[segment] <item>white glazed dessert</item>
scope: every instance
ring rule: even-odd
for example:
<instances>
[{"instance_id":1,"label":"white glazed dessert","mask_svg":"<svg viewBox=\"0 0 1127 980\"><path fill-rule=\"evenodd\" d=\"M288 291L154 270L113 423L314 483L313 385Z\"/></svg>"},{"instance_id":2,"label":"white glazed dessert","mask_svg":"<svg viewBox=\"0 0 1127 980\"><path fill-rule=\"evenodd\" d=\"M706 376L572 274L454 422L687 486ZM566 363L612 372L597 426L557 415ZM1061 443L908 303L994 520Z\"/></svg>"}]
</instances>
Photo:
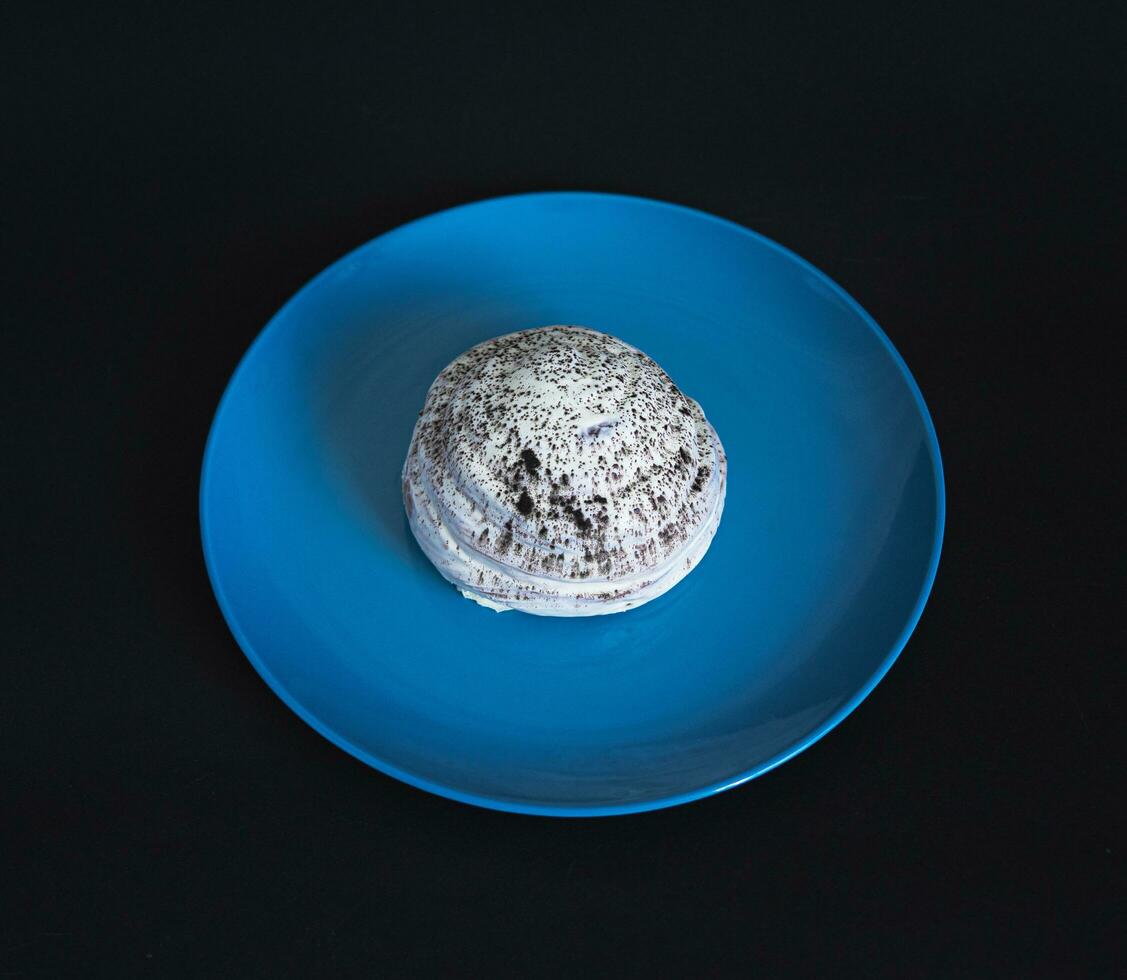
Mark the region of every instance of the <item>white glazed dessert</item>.
<instances>
[{"instance_id":1,"label":"white glazed dessert","mask_svg":"<svg viewBox=\"0 0 1127 980\"><path fill-rule=\"evenodd\" d=\"M582 616L620 612L643 604L669 590L695 567L709 547L720 520L725 497L727 461L719 439L697 403L684 395L652 359L616 338L578 326L551 326L502 336L475 346L443 369L428 391L403 470L404 502L413 534L436 568L467 597L494 610L516 609L539 615Z\"/></svg>"}]
</instances>

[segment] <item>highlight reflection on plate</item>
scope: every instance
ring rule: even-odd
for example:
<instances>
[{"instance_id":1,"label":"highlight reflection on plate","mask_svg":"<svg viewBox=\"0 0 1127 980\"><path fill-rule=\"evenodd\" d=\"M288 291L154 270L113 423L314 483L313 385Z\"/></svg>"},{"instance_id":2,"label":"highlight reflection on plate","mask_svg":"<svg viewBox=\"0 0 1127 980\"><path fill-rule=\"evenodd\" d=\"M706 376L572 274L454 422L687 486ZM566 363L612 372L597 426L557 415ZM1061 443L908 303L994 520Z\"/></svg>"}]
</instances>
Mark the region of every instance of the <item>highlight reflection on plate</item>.
<instances>
[{"instance_id":1,"label":"highlight reflection on plate","mask_svg":"<svg viewBox=\"0 0 1127 980\"><path fill-rule=\"evenodd\" d=\"M375 239L322 272L278 313L245 355L220 403L205 452L200 501L204 551L213 586L229 625L252 664L292 709L330 740L384 772L444 796L499 809L555 815L623 814L688 801L742 782L788 759L837 724L876 685L908 639L931 589L943 536L944 492L938 444L920 392L890 342L856 303L814 268L768 240L702 212L637 198L585 193L547 193L494 199L435 214ZM399 475L417 413L432 379L454 357L485 338L548 323L578 323L618 336L649 354L704 406L730 457L728 495L720 530L700 566L668 594L636 610L607 617L560 619L493 613L468 602L441 578L415 545L402 510Z\"/></svg>"}]
</instances>

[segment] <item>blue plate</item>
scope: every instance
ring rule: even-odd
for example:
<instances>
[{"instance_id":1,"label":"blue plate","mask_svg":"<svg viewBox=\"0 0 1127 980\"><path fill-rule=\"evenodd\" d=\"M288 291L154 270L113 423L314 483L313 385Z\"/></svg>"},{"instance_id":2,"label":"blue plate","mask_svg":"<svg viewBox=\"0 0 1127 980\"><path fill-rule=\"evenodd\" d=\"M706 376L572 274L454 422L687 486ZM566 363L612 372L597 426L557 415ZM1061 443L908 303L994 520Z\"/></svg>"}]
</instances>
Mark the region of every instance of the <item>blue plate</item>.
<instances>
[{"instance_id":1,"label":"blue plate","mask_svg":"<svg viewBox=\"0 0 1127 980\"><path fill-rule=\"evenodd\" d=\"M243 358L220 403L205 450L201 487L201 525L206 562L221 609L246 656L275 692L316 731L377 769L431 792L496 809L551 815L621 814L678 804L735 786L789 759L835 726L868 694L899 654L921 613L936 572L945 518L940 450L921 393L889 340L857 303L816 269L769 240L705 213L644 199L588 193L546 193L487 200L416 220L364 245L317 276L276 315ZM716 539L701 565L669 594L639 609L608 617L558 619L489 611L464 599L435 572L410 536L400 499L400 470L428 384L455 355L492 336L553 323L581 324L619 336L652 356L705 409L731 460L727 503Z\"/></svg>"}]
</instances>

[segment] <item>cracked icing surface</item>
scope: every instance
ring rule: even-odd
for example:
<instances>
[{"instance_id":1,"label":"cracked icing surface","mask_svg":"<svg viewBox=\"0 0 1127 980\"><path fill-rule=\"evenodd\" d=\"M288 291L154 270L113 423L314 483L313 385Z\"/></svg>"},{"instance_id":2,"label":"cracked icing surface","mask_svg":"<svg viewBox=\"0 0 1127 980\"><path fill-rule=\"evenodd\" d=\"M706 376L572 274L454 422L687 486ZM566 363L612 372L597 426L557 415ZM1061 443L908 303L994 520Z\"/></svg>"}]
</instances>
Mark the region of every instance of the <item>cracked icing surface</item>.
<instances>
[{"instance_id":1,"label":"cracked icing surface","mask_svg":"<svg viewBox=\"0 0 1127 980\"><path fill-rule=\"evenodd\" d=\"M403 472L404 499L411 528L428 558L468 597L497 610L512 608L544 615L590 615L622 611L661 595L687 574L705 553L720 519L726 487L726 458L718 437L696 402L684 395L652 359L616 338L578 326L551 326L497 337L468 350L446 367L432 384L417 422Z\"/></svg>"}]
</instances>

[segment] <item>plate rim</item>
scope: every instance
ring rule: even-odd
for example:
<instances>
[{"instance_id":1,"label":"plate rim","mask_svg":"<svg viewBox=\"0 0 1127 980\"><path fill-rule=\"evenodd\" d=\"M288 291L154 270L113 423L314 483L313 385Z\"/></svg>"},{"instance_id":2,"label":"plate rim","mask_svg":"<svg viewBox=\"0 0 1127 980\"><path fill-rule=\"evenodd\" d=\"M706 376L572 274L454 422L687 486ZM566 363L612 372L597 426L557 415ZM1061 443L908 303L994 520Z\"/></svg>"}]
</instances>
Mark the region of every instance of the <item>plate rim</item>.
<instances>
[{"instance_id":1,"label":"plate rim","mask_svg":"<svg viewBox=\"0 0 1127 980\"><path fill-rule=\"evenodd\" d=\"M641 196L586 190L532 191L478 199L430 213L397 226L367 240L330 263L297 289L264 325L241 356L225 386L210 423L201 463L198 500L201 543L208 579L227 626L252 667L291 711L327 740L369 766L404 783L442 797L488 809L537 816L570 817L620 816L663 809L710 797L743 784L774 769L809 748L844 721L864 701L895 663L917 626L933 589L941 555L946 523L946 483L939 443L932 418L916 381L899 351L865 308L828 275L783 245L734 221L688 206ZM785 750L731 778L713 782L692 790L640 802L589 806L513 801L460 790L408 772L351 742L303 706L272 673L243 632L218 578L207 518L207 493L216 433L231 396L253 355L290 306L338 267L378 243L405 230L466 209L481 208L533 198L598 199L607 202L679 212L693 218L716 223L767 246L812 275L831 290L877 336L906 382L924 424L928 452L935 472L936 524L927 571L913 607L889 652L868 680L833 714Z\"/></svg>"}]
</instances>

